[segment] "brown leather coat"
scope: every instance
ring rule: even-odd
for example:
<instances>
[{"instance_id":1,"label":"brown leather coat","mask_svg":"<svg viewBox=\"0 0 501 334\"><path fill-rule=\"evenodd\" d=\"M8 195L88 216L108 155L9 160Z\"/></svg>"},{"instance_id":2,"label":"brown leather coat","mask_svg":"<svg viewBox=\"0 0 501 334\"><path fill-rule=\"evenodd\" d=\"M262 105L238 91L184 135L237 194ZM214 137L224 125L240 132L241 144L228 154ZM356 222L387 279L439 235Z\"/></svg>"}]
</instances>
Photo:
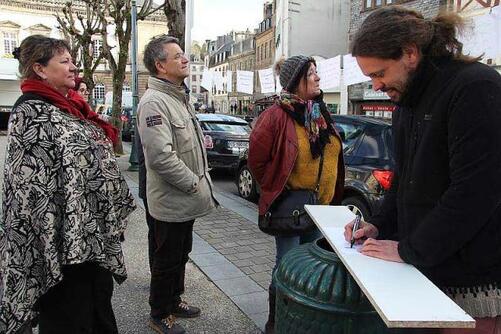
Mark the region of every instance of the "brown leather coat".
<instances>
[{"instance_id":1,"label":"brown leather coat","mask_svg":"<svg viewBox=\"0 0 501 334\"><path fill-rule=\"evenodd\" d=\"M248 162L248 166L261 188L259 203L259 215L264 215L274 201L283 190L292 171L298 154L298 142L293 119L277 105L273 105L262 113L258 119L250 136L250 140ZM331 204L340 204L342 199L344 186L344 163L342 151L338 159L338 176L335 188L334 197ZM336 133L340 141L342 139Z\"/></svg>"}]
</instances>

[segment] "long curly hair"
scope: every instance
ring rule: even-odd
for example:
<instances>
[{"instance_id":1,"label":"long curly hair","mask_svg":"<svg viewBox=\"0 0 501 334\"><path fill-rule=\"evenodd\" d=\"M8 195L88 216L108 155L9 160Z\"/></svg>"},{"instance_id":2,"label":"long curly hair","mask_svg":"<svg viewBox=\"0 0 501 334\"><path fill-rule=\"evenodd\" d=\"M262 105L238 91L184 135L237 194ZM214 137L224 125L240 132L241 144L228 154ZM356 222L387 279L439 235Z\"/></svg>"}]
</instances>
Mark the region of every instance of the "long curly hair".
<instances>
[{"instance_id":1,"label":"long curly hair","mask_svg":"<svg viewBox=\"0 0 501 334\"><path fill-rule=\"evenodd\" d=\"M433 57L449 56L457 60L465 62L474 62L480 60L482 56L475 57L463 54L463 45L456 36L463 31L465 25L463 18L454 13L443 12L431 19L426 19L419 12L400 6L389 6L375 11L367 17L356 34L351 45L351 52L353 56L375 57L385 59L399 59L403 54L404 48L415 43L422 55Z\"/></svg>"}]
</instances>

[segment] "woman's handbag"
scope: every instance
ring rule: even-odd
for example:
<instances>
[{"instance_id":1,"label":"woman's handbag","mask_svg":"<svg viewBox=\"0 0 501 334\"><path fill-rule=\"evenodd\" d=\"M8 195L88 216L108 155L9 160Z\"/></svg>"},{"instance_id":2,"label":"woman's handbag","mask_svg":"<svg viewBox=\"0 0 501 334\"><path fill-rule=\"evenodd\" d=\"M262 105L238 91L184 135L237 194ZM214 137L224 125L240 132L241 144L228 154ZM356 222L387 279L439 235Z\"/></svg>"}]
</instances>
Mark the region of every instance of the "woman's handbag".
<instances>
[{"instance_id":1,"label":"woman's handbag","mask_svg":"<svg viewBox=\"0 0 501 334\"><path fill-rule=\"evenodd\" d=\"M275 236L295 236L310 232L315 229L315 224L304 209L304 205L313 205L318 204L318 193L323 165L323 155L321 153L319 171L317 178L317 183L314 191L308 190L284 190L272 204L267 212L263 215L259 215L258 225L261 231L267 234Z\"/></svg>"}]
</instances>

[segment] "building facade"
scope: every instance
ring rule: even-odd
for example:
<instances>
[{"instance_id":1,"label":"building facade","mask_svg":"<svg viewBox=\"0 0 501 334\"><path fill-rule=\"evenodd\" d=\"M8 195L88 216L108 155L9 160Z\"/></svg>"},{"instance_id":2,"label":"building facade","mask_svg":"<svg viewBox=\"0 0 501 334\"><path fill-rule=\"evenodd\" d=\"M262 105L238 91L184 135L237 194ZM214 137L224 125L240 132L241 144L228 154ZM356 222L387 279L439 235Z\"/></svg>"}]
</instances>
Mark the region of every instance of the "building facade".
<instances>
[{"instance_id":1,"label":"building facade","mask_svg":"<svg viewBox=\"0 0 501 334\"><path fill-rule=\"evenodd\" d=\"M0 103L2 108L9 110L20 94L17 69L18 65L17 60L13 59L12 52L14 48L18 46L24 38L34 34L40 34L55 38L62 38L55 15L62 10L66 2L65 0L42 1L38 0L0 0L0 36L1 40L0 59ZM148 74L143 65L143 57L144 47L152 37L167 32L167 22L164 13L159 11L146 19L138 22L138 54L139 86L140 96L144 92L147 80ZM94 73L94 79L96 86L92 94L95 103L104 103L106 93L112 92L112 76L106 61L103 60ZM98 56L101 43L101 36L94 36L94 55ZM130 90L131 79L129 62L123 90ZM114 33L114 27L110 25L108 39L109 45L116 45ZM73 1L73 7L78 8L84 8L83 1ZM115 55L118 51L114 49Z\"/></svg>"},{"instance_id":2,"label":"building facade","mask_svg":"<svg viewBox=\"0 0 501 334\"><path fill-rule=\"evenodd\" d=\"M226 35L218 36L215 41L207 41L208 51L208 69L215 71L214 80L216 83L209 93L209 107L210 109L220 113L230 113L230 106L226 81L227 79L227 72L229 69L229 58L232 52L232 48L234 44L249 38L253 35L248 29L247 31L239 32L232 31Z\"/></svg>"},{"instance_id":3,"label":"building facade","mask_svg":"<svg viewBox=\"0 0 501 334\"><path fill-rule=\"evenodd\" d=\"M348 53L348 34L350 26L350 3L357 1L343 0L319 0L315 1L303 0L274 0L275 16L275 59L297 55L315 56L318 60L330 58ZM330 109L335 112L339 112L341 102L341 92L339 87L324 91L324 100Z\"/></svg>"},{"instance_id":4,"label":"building facade","mask_svg":"<svg viewBox=\"0 0 501 334\"><path fill-rule=\"evenodd\" d=\"M231 114L248 114L250 105L252 102L253 95L237 92L236 81L236 70L247 71L254 71L255 63L255 40L252 34L248 38L237 42L233 44L231 55L228 59L229 69L233 73L232 78L231 88L228 94L229 106ZM254 82L257 81L255 77Z\"/></svg>"},{"instance_id":5,"label":"building facade","mask_svg":"<svg viewBox=\"0 0 501 334\"><path fill-rule=\"evenodd\" d=\"M258 71L267 68L273 67L275 60L275 30L274 11L273 2L266 2L263 6L263 19L260 23L255 35L255 60L254 101L259 100L274 94L263 94L261 91L261 84L260 84Z\"/></svg>"}]
</instances>

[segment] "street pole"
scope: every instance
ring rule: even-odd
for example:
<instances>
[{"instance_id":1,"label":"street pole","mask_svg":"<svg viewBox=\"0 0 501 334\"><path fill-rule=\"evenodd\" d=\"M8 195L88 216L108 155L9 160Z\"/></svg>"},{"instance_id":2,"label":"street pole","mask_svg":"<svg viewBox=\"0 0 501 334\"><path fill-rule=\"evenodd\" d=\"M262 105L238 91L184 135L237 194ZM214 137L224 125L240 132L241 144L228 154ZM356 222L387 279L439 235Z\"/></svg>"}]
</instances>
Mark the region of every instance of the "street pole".
<instances>
[{"instance_id":1,"label":"street pole","mask_svg":"<svg viewBox=\"0 0 501 334\"><path fill-rule=\"evenodd\" d=\"M130 171L138 171L139 169L137 149L136 140L135 138L137 134L137 116L138 94L138 84L137 61L137 4L136 0L132 0L131 9L131 37L132 41L131 46L131 56L132 96L132 124L133 128L132 143L131 151L129 161L130 165L128 169Z\"/></svg>"}]
</instances>

